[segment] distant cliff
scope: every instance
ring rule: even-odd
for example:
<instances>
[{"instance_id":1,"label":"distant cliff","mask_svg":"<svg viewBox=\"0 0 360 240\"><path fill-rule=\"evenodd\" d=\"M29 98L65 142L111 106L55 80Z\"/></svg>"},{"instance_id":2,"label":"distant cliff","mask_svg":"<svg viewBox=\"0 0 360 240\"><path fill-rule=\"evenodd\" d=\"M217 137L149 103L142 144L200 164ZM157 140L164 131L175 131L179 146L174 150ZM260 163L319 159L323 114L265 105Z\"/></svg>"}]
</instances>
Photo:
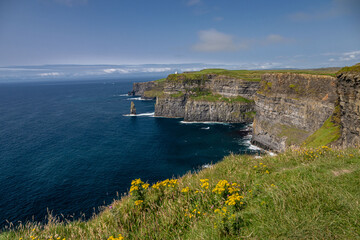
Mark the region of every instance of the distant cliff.
<instances>
[{"instance_id":1,"label":"distant cliff","mask_svg":"<svg viewBox=\"0 0 360 240\"><path fill-rule=\"evenodd\" d=\"M337 97L336 90L336 78L331 76L287 73L277 73L275 74L264 74L262 77L261 86L255 97L256 109L257 113L254 120L253 129L253 143L268 148L279 151L283 151L288 145L299 145L304 142L307 138L323 125L326 120L333 114Z\"/></svg>"},{"instance_id":2,"label":"distant cliff","mask_svg":"<svg viewBox=\"0 0 360 240\"><path fill-rule=\"evenodd\" d=\"M254 102L252 99L259 86L259 82L255 81L248 81L227 76L214 74L173 74L168 76L164 84L163 94L158 95L155 107L155 116L174 117L184 118L185 121L205 121L228 122L252 122L255 114Z\"/></svg>"},{"instance_id":3,"label":"distant cliff","mask_svg":"<svg viewBox=\"0 0 360 240\"><path fill-rule=\"evenodd\" d=\"M342 131L341 138L341 142L342 146L346 147L351 146L360 146L360 64L354 65L356 66L345 68L339 72L338 76L337 91L339 98L341 121Z\"/></svg>"},{"instance_id":4,"label":"distant cliff","mask_svg":"<svg viewBox=\"0 0 360 240\"><path fill-rule=\"evenodd\" d=\"M156 80L158 81L140 82L133 83L133 87L132 91L129 92L129 95L134 96L140 96L145 99L155 99L157 95L161 94L163 92L164 82L160 80Z\"/></svg>"}]
</instances>

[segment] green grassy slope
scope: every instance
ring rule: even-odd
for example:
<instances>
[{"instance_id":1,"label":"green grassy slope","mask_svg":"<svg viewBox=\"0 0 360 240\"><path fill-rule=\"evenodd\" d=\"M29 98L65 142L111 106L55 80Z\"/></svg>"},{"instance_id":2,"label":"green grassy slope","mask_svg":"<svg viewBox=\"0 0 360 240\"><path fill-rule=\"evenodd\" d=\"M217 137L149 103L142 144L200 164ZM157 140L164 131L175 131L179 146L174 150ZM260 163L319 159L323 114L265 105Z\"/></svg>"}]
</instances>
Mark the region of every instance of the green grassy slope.
<instances>
[{"instance_id":1,"label":"green grassy slope","mask_svg":"<svg viewBox=\"0 0 360 240\"><path fill-rule=\"evenodd\" d=\"M357 64L349 67L345 67L341 69L337 72L337 74L346 73L360 73L360 63Z\"/></svg>"},{"instance_id":2,"label":"green grassy slope","mask_svg":"<svg viewBox=\"0 0 360 240\"><path fill-rule=\"evenodd\" d=\"M180 79L183 81L189 81L200 80L204 79L203 74L215 74L222 75L234 78L242 79L248 81L260 81L263 74L268 73L298 73L307 74L324 75L335 76L339 68L324 68L322 69L308 69L292 70L288 69L282 70L237 70L215 69L206 69L199 71L191 72L187 72L179 74L171 74L168 76L167 81L176 81Z\"/></svg>"},{"instance_id":3,"label":"green grassy slope","mask_svg":"<svg viewBox=\"0 0 360 240\"><path fill-rule=\"evenodd\" d=\"M275 157L266 156L260 159L249 156L230 155L220 162L195 174L188 174L177 180L168 180L149 186L139 180L132 182L131 195L114 202L91 220L85 222L75 221L64 223L52 220L46 225L29 223L25 226L2 233L0 239L38 239L118 239L119 234L126 239L239 239L243 238L258 239L360 239L360 233L360 154L359 149L335 150L323 147L311 150L291 150Z\"/></svg>"}]
</instances>

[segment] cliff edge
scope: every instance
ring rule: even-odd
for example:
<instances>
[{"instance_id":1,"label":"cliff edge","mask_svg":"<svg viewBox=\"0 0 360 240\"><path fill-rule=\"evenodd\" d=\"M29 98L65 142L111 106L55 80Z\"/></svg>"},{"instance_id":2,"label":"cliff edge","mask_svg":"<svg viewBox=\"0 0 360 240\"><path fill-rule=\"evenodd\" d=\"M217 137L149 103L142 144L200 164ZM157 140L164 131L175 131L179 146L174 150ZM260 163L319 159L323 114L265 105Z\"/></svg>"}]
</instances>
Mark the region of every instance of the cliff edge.
<instances>
[{"instance_id":1,"label":"cliff edge","mask_svg":"<svg viewBox=\"0 0 360 240\"><path fill-rule=\"evenodd\" d=\"M287 146L294 145L300 145L312 134L322 126L327 119L333 114L337 97L336 90L336 78L331 76L288 73L272 73L270 74L264 74L260 84L260 88L255 97L256 113L253 126L253 143L262 147L278 151L284 151Z\"/></svg>"}]
</instances>

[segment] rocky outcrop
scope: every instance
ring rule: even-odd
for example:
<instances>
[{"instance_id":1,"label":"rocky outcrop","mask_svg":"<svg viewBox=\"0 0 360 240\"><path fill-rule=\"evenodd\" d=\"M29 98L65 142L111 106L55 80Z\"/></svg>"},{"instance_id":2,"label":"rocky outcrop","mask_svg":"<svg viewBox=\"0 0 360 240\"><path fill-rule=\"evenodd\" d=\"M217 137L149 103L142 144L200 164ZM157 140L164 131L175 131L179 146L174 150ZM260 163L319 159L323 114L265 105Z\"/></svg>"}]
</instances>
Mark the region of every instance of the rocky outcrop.
<instances>
[{"instance_id":1,"label":"rocky outcrop","mask_svg":"<svg viewBox=\"0 0 360 240\"><path fill-rule=\"evenodd\" d=\"M337 91L339 98L341 121L342 131L341 138L341 142L344 147L354 146L360 146L360 72L355 72L350 71L348 72L340 73L338 76Z\"/></svg>"},{"instance_id":2,"label":"rocky outcrop","mask_svg":"<svg viewBox=\"0 0 360 240\"><path fill-rule=\"evenodd\" d=\"M201 121L224 122L230 122L234 123L247 122L252 122L255 115L254 103L245 103L237 102L231 103L218 101L218 102L190 100L186 101L184 120L187 121Z\"/></svg>"},{"instance_id":3,"label":"rocky outcrop","mask_svg":"<svg viewBox=\"0 0 360 240\"><path fill-rule=\"evenodd\" d=\"M283 151L288 145L299 145L310 135L323 125L323 124L332 114L334 110L334 104L337 98L336 89L336 78L330 76L287 73L277 73L275 74L264 74L258 91L255 97L256 111L253 127L253 143L262 147L278 151Z\"/></svg>"},{"instance_id":4,"label":"rocky outcrop","mask_svg":"<svg viewBox=\"0 0 360 240\"><path fill-rule=\"evenodd\" d=\"M130 112L130 114L136 114L136 110L135 105L133 101L131 101Z\"/></svg>"}]
</instances>

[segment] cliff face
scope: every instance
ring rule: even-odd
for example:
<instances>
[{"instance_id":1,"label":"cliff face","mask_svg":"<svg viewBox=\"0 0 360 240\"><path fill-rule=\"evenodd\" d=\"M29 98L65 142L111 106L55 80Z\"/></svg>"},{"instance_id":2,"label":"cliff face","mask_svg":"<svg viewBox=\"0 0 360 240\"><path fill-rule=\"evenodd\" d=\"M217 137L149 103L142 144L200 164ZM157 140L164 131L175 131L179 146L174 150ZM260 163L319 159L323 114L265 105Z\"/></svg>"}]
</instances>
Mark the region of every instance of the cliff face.
<instances>
[{"instance_id":1,"label":"cliff face","mask_svg":"<svg viewBox=\"0 0 360 240\"><path fill-rule=\"evenodd\" d=\"M180 75L176 81L166 81L164 85L164 94L174 94L180 92L188 92L196 88L202 90L206 90L211 92L215 94L219 94L225 97L232 97L241 96L250 99L254 98L254 95L259 88L259 82L255 81L246 81L241 79L233 78L228 76L212 74L205 74L200 76L196 79L189 80Z\"/></svg>"},{"instance_id":2,"label":"cliff face","mask_svg":"<svg viewBox=\"0 0 360 240\"><path fill-rule=\"evenodd\" d=\"M256 112L253 129L253 143L263 147L272 149L278 151L283 151L289 145L299 145L309 136L322 126L325 121L331 116L334 110L334 104L337 98L336 91L336 78L322 75L297 74L291 73L278 73L274 74L263 74L260 88L255 98Z\"/></svg>"},{"instance_id":3,"label":"cliff face","mask_svg":"<svg viewBox=\"0 0 360 240\"><path fill-rule=\"evenodd\" d=\"M253 119L255 114L254 109L254 103L242 103L238 102L234 103L222 102L196 101L198 100L187 100L185 107L185 112L184 121L203 121L226 122L234 122L232 123L241 122L251 122Z\"/></svg>"},{"instance_id":4,"label":"cliff face","mask_svg":"<svg viewBox=\"0 0 360 240\"><path fill-rule=\"evenodd\" d=\"M159 97L156 102L155 109L155 116L160 116L174 118L184 118L184 121L203 121L226 122L240 123L241 122L252 122L255 115L254 108L254 103L250 102L250 103L235 102L233 103L217 101L212 101L198 100L188 99L184 96L180 97Z\"/></svg>"},{"instance_id":5,"label":"cliff face","mask_svg":"<svg viewBox=\"0 0 360 240\"><path fill-rule=\"evenodd\" d=\"M352 146L354 147L360 145L360 72L349 72L347 73L342 73L338 75L337 91L339 96L340 109L342 130L341 142L344 147Z\"/></svg>"},{"instance_id":6,"label":"cliff face","mask_svg":"<svg viewBox=\"0 0 360 240\"><path fill-rule=\"evenodd\" d=\"M185 111L186 99L183 95L183 97L176 97L166 96L164 97L157 97L155 107L155 116L159 116L173 118L183 118L185 115Z\"/></svg>"},{"instance_id":7,"label":"cliff face","mask_svg":"<svg viewBox=\"0 0 360 240\"><path fill-rule=\"evenodd\" d=\"M213 91L214 93L219 94L225 97L232 97L241 96L249 99L253 99L254 95L259 88L259 82L246 81L239 79L230 78L226 78L222 76L218 76L211 81L205 83L205 87Z\"/></svg>"},{"instance_id":8,"label":"cliff face","mask_svg":"<svg viewBox=\"0 0 360 240\"><path fill-rule=\"evenodd\" d=\"M254 102L248 99L252 99L259 86L259 82L253 81L247 81L226 76L214 74L206 74L192 75L180 74L178 75L169 75L167 79L164 83L163 91L164 95L158 96L155 107L155 116L172 117L177 117L184 118L185 121L206 121L229 122L252 122L255 114L254 110Z\"/></svg>"}]
</instances>

